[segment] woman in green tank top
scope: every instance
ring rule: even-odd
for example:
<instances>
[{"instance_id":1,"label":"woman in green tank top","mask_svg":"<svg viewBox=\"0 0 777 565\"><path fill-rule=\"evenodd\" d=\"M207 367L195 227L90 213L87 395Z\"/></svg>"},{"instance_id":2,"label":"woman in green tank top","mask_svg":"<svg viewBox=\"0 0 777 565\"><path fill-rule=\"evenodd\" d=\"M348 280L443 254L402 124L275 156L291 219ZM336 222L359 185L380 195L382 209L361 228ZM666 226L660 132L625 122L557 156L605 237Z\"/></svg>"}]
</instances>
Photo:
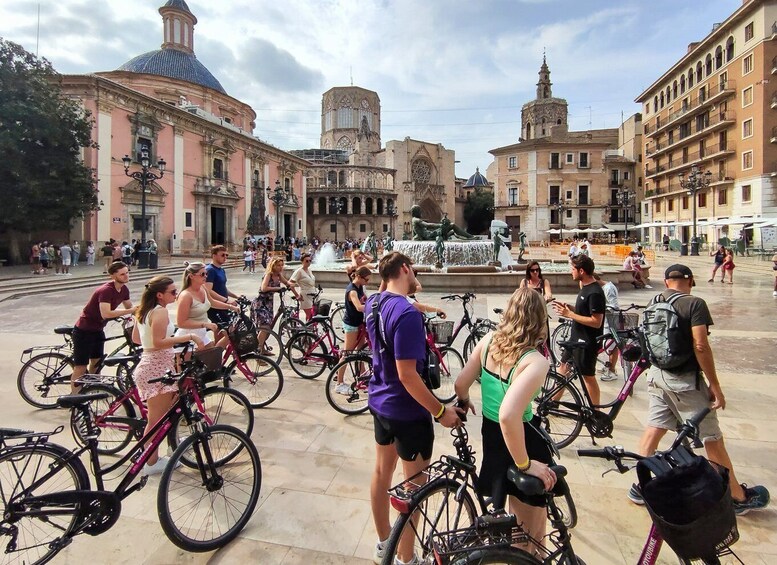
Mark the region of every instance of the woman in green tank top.
<instances>
[{"instance_id":1,"label":"woman in green tank top","mask_svg":"<svg viewBox=\"0 0 777 565\"><path fill-rule=\"evenodd\" d=\"M546 514L543 497L528 497L518 492L514 485L507 480L507 468L513 464L524 472L542 480L547 490L555 486L556 476L548 466L552 461L552 452L537 428L537 420L532 411L532 401L539 391L549 368L549 362L536 348L547 339L547 315L545 302L540 294L529 288L522 288L515 291L509 300L502 320L495 331L482 339L477 345L456 381L455 388L460 403L475 414L475 408L469 398L469 391L478 376L481 378L482 412L483 457L477 487L479 492L489 497L497 486L509 494L510 511L518 516L533 539L542 539L545 534Z\"/></svg>"}]
</instances>

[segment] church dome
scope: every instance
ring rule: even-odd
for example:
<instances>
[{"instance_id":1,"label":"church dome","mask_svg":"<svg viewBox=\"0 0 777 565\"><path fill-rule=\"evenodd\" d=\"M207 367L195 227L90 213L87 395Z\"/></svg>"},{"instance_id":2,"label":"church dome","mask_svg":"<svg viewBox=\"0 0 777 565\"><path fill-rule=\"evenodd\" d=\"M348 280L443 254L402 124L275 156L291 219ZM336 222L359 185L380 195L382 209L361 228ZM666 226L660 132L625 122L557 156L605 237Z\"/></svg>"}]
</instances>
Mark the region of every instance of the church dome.
<instances>
[{"instance_id":1,"label":"church dome","mask_svg":"<svg viewBox=\"0 0 777 565\"><path fill-rule=\"evenodd\" d=\"M198 61L194 53L194 27L198 21L184 0L169 0L158 10L163 19L163 42L160 49L137 56L120 66L117 70L156 75L189 82L227 94L220 83L204 65Z\"/></svg>"},{"instance_id":2,"label":"church dome","mask_svg":"<svg viewBox=\"0 0 777 565\"><path fill-rule=\"evenodd\" d=\"M479 167L477 167L475 172L467 181L462 188L490 187L490 184L484 175L479 172Z\"/></svg>"}]
</instances>

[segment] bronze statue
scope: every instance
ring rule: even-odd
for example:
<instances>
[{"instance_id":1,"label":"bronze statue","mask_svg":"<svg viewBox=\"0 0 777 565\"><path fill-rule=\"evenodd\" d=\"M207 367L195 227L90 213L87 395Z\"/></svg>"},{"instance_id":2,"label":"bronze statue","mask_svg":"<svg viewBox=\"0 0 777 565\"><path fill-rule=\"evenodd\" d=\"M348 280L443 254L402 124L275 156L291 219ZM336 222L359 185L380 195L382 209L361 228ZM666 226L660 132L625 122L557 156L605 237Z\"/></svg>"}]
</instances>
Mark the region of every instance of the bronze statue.
<instances>
[{"instance_id":1,"label":"bronze statue","mask_svg":"<svg viewBox=\"0 0 777 565\"><path fill-rule=\"evenodd\" d=\"M442 268L444 261L444 239L442 234L438 234L435 241L435 251L437 259L435 267Z\"/></svg>"},{"instance_id":2,"label":"bronze statue","mask_svg":"<svg viewBox=\"0 0 777 565\"><path fill-rule=\"evenodd\" d=\"M500 235L497 230L493 235L493 263L500 263L499 257L499 253L503 243L502 237Z\"/></svg>"},{"instance_id":3,"label":"bronze statue","mask_svg":"<svg viewBox=\"0 0 777 565\"><path fill-rule=\"evenodd\" d=\"M411 207L413 241L431 241L436 240L438 236L442 236L443 241L456 237L466 240L474 239L474 237L455 224L445 215L440 223L428 222L421 218L421 208L417 204Z\"/></svg>"},{"instance_id":4,"label":"bronze statue","mask_svg":"<svg viewBox=\"0 0 777 565\"><path fill-rule=\"evenodd\" d=\"M368 253L377 260L378 256L378 249L374 231L371 231L368 236L364 242L362 247L362 251Z\"/></svg>"},{"instance_id":5,"label":"bronze statue","mask_svg":"<svg viewBox=\"0 0 777 565\"><path fill-rule=\"evenodd\" d=\"M519 234L519 243L520 241L519 250L520 250L518 259L516 260L519 262L525 262L523 256L525 252L526 246L526 234L522 230Z\"/></svg>"}]
</instances>

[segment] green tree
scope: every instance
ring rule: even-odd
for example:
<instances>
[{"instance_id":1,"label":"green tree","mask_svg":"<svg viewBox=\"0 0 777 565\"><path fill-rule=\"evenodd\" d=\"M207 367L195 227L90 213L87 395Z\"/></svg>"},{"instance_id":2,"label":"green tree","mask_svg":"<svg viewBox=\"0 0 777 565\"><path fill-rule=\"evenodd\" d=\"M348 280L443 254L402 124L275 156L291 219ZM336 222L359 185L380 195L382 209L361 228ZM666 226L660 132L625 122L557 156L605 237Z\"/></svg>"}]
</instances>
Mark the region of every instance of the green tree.
<instances>
[{"instance_id":1,"label":"green tree","mask_svg":"<svg viewBox=\"0 0 777 565\"><path fill-rule=\"evenodd\" d=\"M464 219L467 225L467 231L474 235L487 233L489 227L491 222L494 218L494 197L491 191L480 190L476 190L468 195L463 213Z\"/></svg>"},{"instance_id":2,"label":"green tree","mask_svg":"<svg viewBox=\"0 0 777 565\"><path fill-rule=\"evenodd\" d=\"M86 147L96 147L91 139L93 120L77 101L66 98L61 92L59 75L47 60L34 56L19 45L0 38L0 206L0 233L8 242L12 262L18 262L20 257L20 243L28 243L31 233L38 229L53 230L68 230L74 220L97 208L94 172L83 164L80 151Z\"/></svg>"}]
</instances>

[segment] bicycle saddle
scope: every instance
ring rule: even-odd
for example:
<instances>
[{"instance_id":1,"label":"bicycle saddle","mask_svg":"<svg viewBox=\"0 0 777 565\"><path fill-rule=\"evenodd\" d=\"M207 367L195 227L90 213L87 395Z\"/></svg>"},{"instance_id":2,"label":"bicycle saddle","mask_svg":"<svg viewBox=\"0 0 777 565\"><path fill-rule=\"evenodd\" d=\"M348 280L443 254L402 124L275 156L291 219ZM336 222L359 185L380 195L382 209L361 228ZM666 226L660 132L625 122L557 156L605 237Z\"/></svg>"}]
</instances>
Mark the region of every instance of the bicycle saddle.
<instances>
[{"instance_id":1,"label":"bicycle saddle","mask_svg":"<svg viewBox=\"0 0 777 565\"><path fill-rule=\"evenodd\" d=\"M322 322L329 321L329 317L328 316L320 315L316 315L309 321L314 322Z\"/></svg>"},{"instance_id":2,"label":"bicycle saddle","mask_svg":"<svg viewBox=\"0 0 777 565\"><path fill-rule=\"evenodd\" d=\"M133 362L137 359L137 355L118 355L116 356L108 357L104 359L103 364L109 367L127 363Z\"/></svg>"},{"instance_id":3,"label":"bicycle saddle","mask_svg":"<svg viewBox=\"0 0 777 565\"><path fill-rule=\"evenodd\" d=\"M557 345L565 349L585 349L588 345L583 341L558 341Z\"/></svg>"},{"instance_id":4,"label":"bicycle saddle","mask_svg":"<svg viewBox=\"0 0 777 565\"><path fill-rule=\"evenodd\" d=\"M64 395L57 398L57 405L62 408L75 408L82 407L93 401L107 399L110 395L106 392L97 392L99 393L85 394L78 394Z\"/></svg>"},{"instance_id":5,"label":"bicycle saddle","mask_svg":"<svg viewBox=\"0 0 777 565\"><path fill-rule=\"evenodd\" d=\"M494 308L493 311L495 314L500 315L504 313L504 309L500 308Z\"/></svg>"},{"instance_id":6,"label":"bicycle saddle","mask_svg":"<svg viewBox=\"0 0 777 565\"><path fill-rule=\"evenodd\" d=\"M539 479L533 476L520 472L516 466L512 465L508 468L507 475L509 480L524 494L530 496L543 495L546 491L543 482ZM554 465L549 468L554 471L558 480L567 475L567 471L565 467L558 465Z\"/></svg>"},{"instance_id":7,"label":"bicycle saddle","mask_svg":"<svg viewBox=\"0 0 777 565\"><path fill-rule=\"evenodd\" d=\"M54 328L54 333L60 335L72 335L74 328L74 326L66 325L61 325L63 326L58 326Z\"/></svg>"}]
</instances>

